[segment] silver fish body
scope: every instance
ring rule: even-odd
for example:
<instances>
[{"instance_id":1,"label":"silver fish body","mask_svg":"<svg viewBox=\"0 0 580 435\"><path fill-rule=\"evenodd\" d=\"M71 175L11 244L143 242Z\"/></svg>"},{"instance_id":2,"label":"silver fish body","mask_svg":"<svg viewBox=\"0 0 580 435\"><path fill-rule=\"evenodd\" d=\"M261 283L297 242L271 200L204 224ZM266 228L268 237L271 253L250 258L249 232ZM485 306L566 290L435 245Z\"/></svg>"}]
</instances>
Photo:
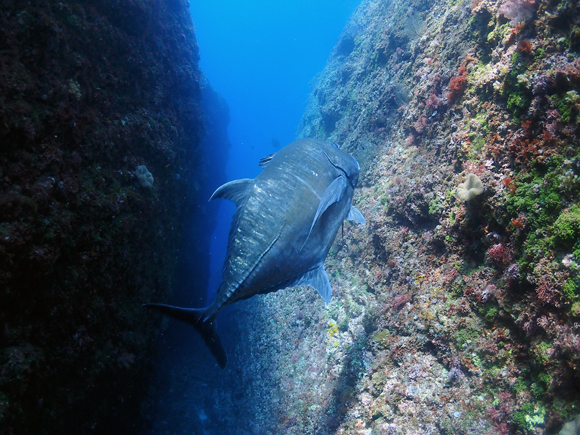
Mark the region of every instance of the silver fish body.
<instances>
[{"instance_id":1,"label":"silver fish body","mask_svg":"<svg viewBox=\"0 0 580 435\"><path fill-rule=\"evenodd\" d=\"M210 306L204 309L188 309L159 304L146 304L146 306L195 326L202 335L220 365L225 368L227 358L214 326L217 313L226 306L240 300L294 286L309 285L318 290L328 304L331 296L331 288L323 263L340 227L346 218L364 224L362 214L351 205L353 193L358 180L359 166L354 158L334 145L313 139L303 139L294 142L261 161L264 170L254 179L245 179L229 182L217 189L212 198L225 198L236 202L237 208L232 221L222 282L216 298Z\"/></svg>"}]
</instances>

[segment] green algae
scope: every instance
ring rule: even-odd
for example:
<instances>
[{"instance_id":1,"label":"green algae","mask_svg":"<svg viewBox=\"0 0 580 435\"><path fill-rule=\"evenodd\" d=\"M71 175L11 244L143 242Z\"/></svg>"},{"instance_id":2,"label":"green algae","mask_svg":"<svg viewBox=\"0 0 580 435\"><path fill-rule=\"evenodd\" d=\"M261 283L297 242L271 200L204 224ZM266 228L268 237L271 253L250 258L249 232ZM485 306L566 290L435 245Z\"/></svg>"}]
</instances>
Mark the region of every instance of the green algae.
<instances>
[{"instance_id":1,"label":"green algae","mask_svg":"<svg viewBox=\"0 0 580 435\"><path fill-rule=\"evenodd\" d=\"M513 416L514 422L520 427L529 431L533 431L535 427L543 425L545 418L546 412L546 408L541 405L535 405L529 402L523 404L520 410L515 412Z\"/></svg>"},{"instance_id":2,"label":"green algae","mask_svg":"<svg viewBox=\"0 0 580 435\"><path fill-rule=\"evenodd\" d=\"M520 266L525 268L544 257L562 242L570 242L574 236L580 232L578 208L574 206L568 211L563 211L567 203L562 196L560 186L559 171L562 161L562 157L552 157L546 166L537 164L530 172L519 174L516 184L517 188L513 194L507 194L506 203L506 208L509 214L515 218L523 214L528 225L536 229L523 235L522 246L523 254L519 261Z\"/></svg>"},{"instance_id":3,"label":"green algae","mask_svg":"<svg viewBox=\"0 0 580 435\"><path fill-rule=\"evenodd\" d=\"M550 343L544 342L540 342L536 347L535 351L536 357L536 361L540 366L544 365L548 363L550 359L550 354L549 352L552 347Z\"/></svg>"},{"instance_id":4,"label":"green algae","mask_svg":"<svg viewBox=\"0 0 580 435\"><path fill-rule=\"evenodd\" d=\"M560 121L564 123L575 120L576 115L574 111L574 106L580 101L580 97L575 90L571 90L562 95L555 94L550 96L550 100L557 109L560 114Z\"/></svg>"},{"instance_id":5,"label":"green algae","mask_svg":"<svg viewBox=\"0 0 580 435\"><path fill-rule=\"evenodd\" d=\"M484 317L486 321L491 322L493 322L499 313L499 307L494 303L488 302L483 306L478 308L479 313Z\"/></svg>"},{"instance_id":6,"label":"green algae","mask_svg":"<svg viewBox=\"0 0 580 435\"><path fill-rule=\"evenodd\" d=\"M580 294L580 287L575 279L569 277L566 282L562 288L562 293L565 298L569 301L573 301L579 298Z\"/></svg>"},{"instance_id":7,"label":"green algae","mask_svg":"<svg viewBox=\"0 0 580 435\"><path fill-rule=\"evenodd\" d=\"M510 33L511 29L509 23L505 23L500 25L495 21L489 21L488 27L494 26L492 30L488 33L486 39L489 44L495 44L500 42Z\"/></svg>"},{"instance_id":8,"label":"green algae","mask_svg":"<svg viewBox=\"0 0 580 435\"><path fill-rule=\"evenodd\" d=\"M531 100L524 92L518 91L520 92L515 92L510 94L506 104L507 108L516 114L521 113L529 106Z\"/></svg>"},{"instance_id":9,"label":"green algae","mask_svg":"<svg viewBox=\"0 0 580 435\"><path fill-rule=\"evenodd\" d=\"M380 349L386 349L389 343L390 331L386 329L385 329L375 333L372 338L372 342L376 344L376 346Z\"/></svg>"},{"instance_id":10,"label":"green algae","mask_svg":"<svg viewBox=\"0 0 580 435\"><path fill-rule=\"evenodd\" d=\"M576 204L571 207L563 211L558 217L554 223L552 231L554 235L554 243L561 244L565 247L570 247L574 245L580 237L580 207Z\"/></svg>"},{"instance_id":11,"label":"green algae","mask_svg":"<svg viewBox=\"0 0 580 435\"><path fill-rule=\"evenodd\" d=\"M474 327L466 327L468 328L457 329L453 334L453 339L457 344L460 349L475 341L481 335L481 331L478 330Z\"/></svg>"}]
</instances>

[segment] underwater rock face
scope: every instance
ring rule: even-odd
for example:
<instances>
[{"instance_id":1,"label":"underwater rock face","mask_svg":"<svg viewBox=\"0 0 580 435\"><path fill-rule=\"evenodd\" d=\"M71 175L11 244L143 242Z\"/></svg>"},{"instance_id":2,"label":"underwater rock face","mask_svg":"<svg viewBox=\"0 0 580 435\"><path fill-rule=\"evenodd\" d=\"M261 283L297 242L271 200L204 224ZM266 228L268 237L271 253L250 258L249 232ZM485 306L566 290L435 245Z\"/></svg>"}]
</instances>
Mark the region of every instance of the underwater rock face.
<instances>
[{"instance_id":1,"label":"underwater rock face","mask_svg":"<svg viewBox=\"0 0 580 435\"><path fill-rule=\"evenodd\" d=\"M555 433L576 416L580 405L580 328L580 213L578 205L580 190L574 180L580 173L579 122L580 61L569 36L577 34L580 11L577 2L441 1L366 0L354 14L311 95L299 131L299 137L313 137L338 143L361 163L361 179L353 201L368 220L365 229L345 224L344 237L337 237L325 264L334 296L326 311L311 289L284 291L254 299L239 313L239 346L230 361L240 360L235 376L223 373L235 387L214 392L221 409L204 402L204 429L217 433L336 434L526 434ZM486 186L486 195L465 203L455 196L456 187L473 172ZM518 13L503 15L498 8L505 4L514 9L524 2L529 9L514 26L510 22ZM220 414L222 407L235 408L236 398L243 397L247 413Z\"/></svg>"},{"instance_id":2,"label":"underwater rock face","mask_svg":"<svg viewBox=\"0 0 580 435\"><path fill-rule=\"evenodd\" d=\"M559 435L578 435L580 432L580 415L573 420L573 421L566 423L562 429L558 434Z\"/></svg>"},{"instance_id":3,"label":"underwater rock face","mask_svg":"<svg viewBox=\"0 0 580 435\"><path fill-rule=\"evenodd\" d=\"M141 395L155 358L157 321L139 307L147 300L168 300L174 278L175 264L185 217L196 200L193 182L199 183L200 143L202 131L197 45L187 5L181 1L81 1L33 2L2 2L0 10L0 242L0 433L112 433L135 433ZM133 171L144 161L155 175L155 189L141 189Z\"/></svg>"}]
</instances>

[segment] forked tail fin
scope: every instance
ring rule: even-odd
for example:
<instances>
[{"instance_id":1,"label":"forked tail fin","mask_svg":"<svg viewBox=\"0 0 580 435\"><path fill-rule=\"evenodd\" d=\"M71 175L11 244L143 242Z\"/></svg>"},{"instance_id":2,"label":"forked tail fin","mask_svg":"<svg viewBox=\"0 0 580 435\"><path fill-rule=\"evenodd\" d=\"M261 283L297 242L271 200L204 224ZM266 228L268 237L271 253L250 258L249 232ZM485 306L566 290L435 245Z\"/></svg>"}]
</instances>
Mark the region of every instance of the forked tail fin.
<instances>
[{"instance_id":1,"label":"forked tail fin","mask_svg":"<svg viewBox=\"0 0 580 435\"><path fill-rule=\"evenodd\" d=\"M142 306L155 310L160 313L171 317L175 319L192 325L199 333L222 369L226 367L227 363L227 356L215 326L215 315L204 321L205 308L196 309L190 308L183 308L162 304L149 303Z\"/></svg>"}]
</instances>

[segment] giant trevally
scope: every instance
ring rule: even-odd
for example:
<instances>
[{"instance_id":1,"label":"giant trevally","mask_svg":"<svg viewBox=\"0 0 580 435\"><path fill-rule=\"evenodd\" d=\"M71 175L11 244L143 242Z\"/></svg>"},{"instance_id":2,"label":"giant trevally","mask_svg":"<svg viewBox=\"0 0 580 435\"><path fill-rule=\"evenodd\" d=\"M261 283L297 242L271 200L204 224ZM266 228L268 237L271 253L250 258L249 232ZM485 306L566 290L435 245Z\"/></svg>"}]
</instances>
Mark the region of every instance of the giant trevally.
<instances>
[{"instance_id":1,"label":"giant trevally","mask_svg":"<svg viewBox=\"0 0 580 435\"><path fill-rule=\"evenodd\" d=\"M235 202L237 207L231 226L222 280L216 299L207 308L183 308L160 304L144 304L149 308L194 326L200 334L222 368L227 365L227 356L215 326L216 314L226 306L240 300L294 286L309 285L316 289L328 304L331 297L331 287L324 266L325 259L339 229L346 218L364 224L364 217L351 203L360 168L355 158L335 145L312 139L300 139L259 161L264 170L254 179L242 179L229 182L218 188L210 199L225 198Z\"/></svg>"}]
</instances>

